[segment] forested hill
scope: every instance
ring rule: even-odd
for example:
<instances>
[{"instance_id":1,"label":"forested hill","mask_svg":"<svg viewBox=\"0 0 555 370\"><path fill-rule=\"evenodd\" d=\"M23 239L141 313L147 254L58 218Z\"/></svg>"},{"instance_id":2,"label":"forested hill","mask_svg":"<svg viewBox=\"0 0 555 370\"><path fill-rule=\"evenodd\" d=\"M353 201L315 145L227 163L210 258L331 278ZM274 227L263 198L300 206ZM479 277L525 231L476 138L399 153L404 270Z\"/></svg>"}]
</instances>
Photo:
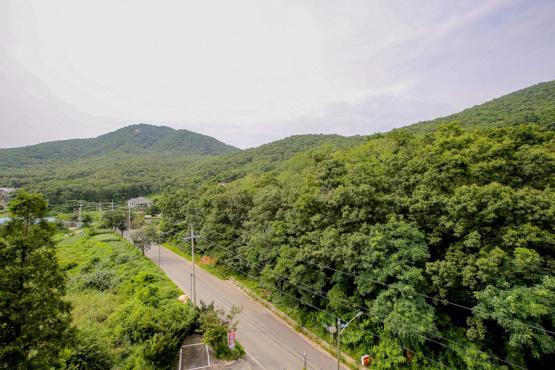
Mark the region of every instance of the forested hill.
<instances>
[{"instance_id":1,"label":"forested hill","mask_svg":"<svg viewBox=\"0 0 555 370\"><path fill-rule=\"evenodd\" d=\"M197 187L206 182L214 183L230 181L251 174L271 171L295 154L324 145L337 149L357 145L365 140L361 136L347 137L336 135L296 135L251 149L240 150L222 143L212 138L187 131L148 125L133 125L96 138L52 142L21 148L0 150L0 186L24 188L44 193L52 204L61 204L77 200L97 201L114 199L120 201L133 197L185 187Z\"/></svg>"},{"instance_id":2,"label":"forested hill","mask_svg":"<svg viewBox=\"0 0 555 370\"><path fill-rule=\"evenodd\" d=\"M360 312L364 314L345 333L342 346L358 357L364 354L372 354L372 369L548 369L555 360L555 222L555 131L533 124L467 130L446 123L429 135L419 135L401 130L375 136L352 148L330 151L319 148L297 154L275 171L249 175L231 182L210 184L194 189L183 184L183 190L168 193L160 199L164 229L178 241L188 234L192 223L203 237L197 244L198 251L209 255L232 271L240 271L259 286L272 301L298 317L301 325L326 336L325 327L337 316L345 322Z\"/></svg>"},{"instance_id":3,"label":"forested hill","mask_svg":"<svg viewBox=\"0 0 555 370\"><path fill-rule=\"evenodd\" d=\"M485 103L466 109L458 113L448 116L439 118L429 121L420 122L406 127L406 129L419 133L430 132L436 129L441 122L452 122L456 121L462 128L495 127L515 125L525 123L532 123L551 129L555 128L555 80L534 85L503 96Z\"/></svg>"},{"instance_id":4,"label":"forested hill","mask_svg":"<svg viewBox=\"0 0 555 370\"><path fill-rule=\"evenodd\" d=\"M221 142L211 137L186 130L176 130L169 127L144 124L138 124L125 127L110 133L89 139L77 139L49 142L20 148L6 149L0 150L0 162L2 167L18 167L46 161L65 162L70 162L77 159L124 153L133 154L151 154L170 153L184 155L218 155L238 151L239 149Z\"/></svg>"},{"instance_id":5,"label":"forested hill","mask_svg":"<svg viewBox=\"0 0 555 370\"><path fill-rule=\"evenodd\" d=\"M295 135L263 145L227 155L208 159L194 166L194 173L205 179L213 178L214 182L228 182L251 174L255 174L272 171L278 168L288 159L299 153L309 151L319 147L327 147L331 150L353 147L364 142L367 137L361 136L356 136L346 137L339 135L311 134L304 135Z\"/></svg>"}]
</instances>

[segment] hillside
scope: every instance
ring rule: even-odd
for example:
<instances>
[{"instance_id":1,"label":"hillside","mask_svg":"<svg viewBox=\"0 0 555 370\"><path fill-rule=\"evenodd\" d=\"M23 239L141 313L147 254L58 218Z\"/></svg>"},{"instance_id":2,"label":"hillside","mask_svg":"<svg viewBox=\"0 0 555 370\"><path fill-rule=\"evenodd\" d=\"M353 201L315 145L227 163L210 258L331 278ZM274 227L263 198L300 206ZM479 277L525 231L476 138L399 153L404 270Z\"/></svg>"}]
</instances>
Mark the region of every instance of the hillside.
<instances>
[{"instance_id":1,"label":"hillside","mask_svg":"<svg viewBox=\"0 0 555 370\"><path fill-rule=\"evenodd\" d=\"M338 135L330 135L318 134L310 135L296 135L292 136L253 148L234 153L224 156L208 159L197 165L194 172L206 179L212 179L217 182L228 182L245 176L249 174L254 174L272 171L278 168L287 160L297 154L303 152L322 146L329 146L336 149L347 148L360 144L367 139L362 136L358 136L346 137Z\"/></svg>"},{"instance_id":2,"label":"hillside","mask_svg":"<svg viewBox=\"0 0 555 370\"><path fill-rule=\"evenodd\" d=\"M326 144L338 148L351 146L364 141L362 137L345 137L337 135L298 135L250 149L240 150L209 137L184 130L142 124L126 127L93 139L79 139L46 143L22 148L0 150L0 185L23 188L44 193L52 204L58 205L69 201L82 200L96 201L113 199L122 201L131 197L169 190L184 186L193 188L206 181L225 182L253 173L266 172L276 168L281 163L297 153Z\"/></svg>"},{"instance_id":3,"label":"hillside","mask_svg":"<svg viewBox=\"0 0 555 370\"><path fill-rule=\"evenodd\" d=\"M221 142L211 137L185 130L176 130L168 127L143 124L138 124L125 127L110 133L89 139L77 139L49 142L20 148L6 149L0 149L0 167L19 167L52 161L58 163L68 163L78 159L125 153L130 154L154 154L169 153L183 155L216 155L238 151L239 149Z\"/></svg>"},{"instance_id":4,"label":"hillside","mask_svg":"<svg viewBox=\"0 0 555 370\"><path fill-rule=\"evenodd\" d=\"M502 126L507 126L525 123L534 123L540 126L551 128L555 128L555 80L534 85L511 93L490 101L464 110L458 113L428 121L420 122L406 127L408 130L419 133L434 131L441 122L452 122L456 121L463 128Z\"/></svg>"},{"instance_id":5,"label":"hillside","mask_svg":"<svg viewBox=\"0 0 555 370\"><path fill-rule=\"evenodd\" d=\"M380 369L439 369L433 365L439 361L451 369L546 369L554 360L555 338L547 333L555 331L555 248L555 180L554 131L535 124L473 129L443 126L429 135L410 135L398 130L369 139L360 145L334 151L316 150L311 153L300 153L272 173L254 174L224 184L208 184L193 191L186 189L165 194L160 201L164 228L177 242L189 234L192 222L203 237L197 245L199 252L208 254L221 266L238 271L277 305L295 313L303 327L311 327L322 337L328 337L325 329L334 315L348 321L358 312L364 313L345 335L344 348L356 358L372 353L372 367Z\"/></svg>"}]
</instances>

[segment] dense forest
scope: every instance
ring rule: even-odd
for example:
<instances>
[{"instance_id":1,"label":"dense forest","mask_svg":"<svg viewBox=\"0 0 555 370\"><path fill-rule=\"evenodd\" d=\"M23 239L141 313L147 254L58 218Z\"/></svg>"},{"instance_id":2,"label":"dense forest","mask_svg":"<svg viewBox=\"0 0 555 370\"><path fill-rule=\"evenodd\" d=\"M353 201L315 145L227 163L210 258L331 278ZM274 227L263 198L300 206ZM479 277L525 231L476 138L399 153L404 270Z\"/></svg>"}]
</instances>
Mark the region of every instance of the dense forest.
<instances>
[{"instance_id":1,"label":"dense forest","mask_svg":"<svg viewBox=\"0 0 555 370\"><path fill-rule=\"evenodd\" d=\"M216 257L219 263L240 271L258 281L272 293L274 300L302 310L304 323L328 323L337 315L347 319L361 309L365 314L358 325L345 334L344 341L354 352L372 354L378 368L397 368L407 365L407 351L414 353L413 366L433 369L438 361L450 367L483 369L509 367L547 368L554 359L555 299L555 191L555 132L533 124L465 131L455 124L446 124L424 137L400 129L375 137L360 145L340 150L323 147L293 156L279 170L245 177L230 183L215 184L167 195L162 203L165 229L178 234L187 232L188 223L195 223L205 238L198 248Z\"/></svg>"},{"instance_id":2,"label":"dense forest","mask_svg":"<svg viewBox=\"0 0 555 370\"><path fill-rule=\"evenodd\" d=\"M181 188L195 188L206 182L219 183L232 181L251 174L273 171L294 155L326 144L338 149L355 146L373 137L328 135L298 135L250 149L240 150L210 137L185 130L175 130L168 127L139 124L129 126L96 138L59 141L12 149L0 149L0 186L23 188L44 193L52 205L76 204L77 200L94 201L121 201L135 196L172 191ZM527 122L552 130L555 120L555 80L532 86L450 116L408 126L402 129L422 135L434 131L441 122L458 122L460 127L470 129L514 125Z\"/></svg>"}]
</instances>

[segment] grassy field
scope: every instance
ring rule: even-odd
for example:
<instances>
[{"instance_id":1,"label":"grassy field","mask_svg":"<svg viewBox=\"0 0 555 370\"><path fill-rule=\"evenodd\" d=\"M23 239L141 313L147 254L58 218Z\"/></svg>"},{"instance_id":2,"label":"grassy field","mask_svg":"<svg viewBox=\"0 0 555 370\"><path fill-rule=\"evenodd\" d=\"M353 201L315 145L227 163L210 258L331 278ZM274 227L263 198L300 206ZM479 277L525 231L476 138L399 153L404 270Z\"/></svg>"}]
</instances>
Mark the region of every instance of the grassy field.
<instances>
[{"instance_id":1,"label":"grassy field","mask_svg":"<svg viewBox=\"0 0 555 370\"><path fill-rule=\"evenodd\" d=\"M57 256L62 267L68 273L67 299L73 306L73 323L77 330L79 346L68 355L68 363L72 365L80 364L80 368L160 369L172 367L182 339L193 331L196 315L191 305L179 302L177 298L181 293L159 268L126 241L113 233L109 232L92 235L85 232L78 234L58 234Z\"/></svg>"}]
</instances>

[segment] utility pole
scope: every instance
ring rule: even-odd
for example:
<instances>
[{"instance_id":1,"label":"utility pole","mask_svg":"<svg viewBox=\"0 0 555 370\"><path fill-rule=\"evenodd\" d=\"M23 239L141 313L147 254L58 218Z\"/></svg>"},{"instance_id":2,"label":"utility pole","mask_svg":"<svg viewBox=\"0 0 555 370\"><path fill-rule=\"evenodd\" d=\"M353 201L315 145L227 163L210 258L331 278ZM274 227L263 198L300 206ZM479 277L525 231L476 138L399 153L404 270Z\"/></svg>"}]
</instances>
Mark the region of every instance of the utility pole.
<instances>
[{"instance_id":1,"label":"utility pole","mask_svg":"<svg viewBox=\"0 0 555 370\"><path fill-rule=\"evenodd\" d=\"M337 336L337 370L340 370L340 356L341 358L340 346L341 340L340 342L341 328L341 322L340 318L337 318L337 329L338 327Z\"/></svg>"},{"instance_id":2,"label":"utility pole","mask_svg":"<svg viewBox=\"0 0 555 370\"><path fill-rule=\"evenodd\" d=\"M345 324L341 323L341 319L337 317L337 369L340 370L340 360L341 356L340 347L340 340L341 334L348 326L351 322L362 315L364 313L360 310L352 319Z\"/></svg>"},{"instance_id":3,"label":"utility pole","mask_svg":"<svg viewBox=\"0 0 555 370\"><path fill-rule=\"evenodd\" d=\"M102 219L102 202L99 202L99 213L100 211L99 220L101 223Z\"/></svg>"},{"instance_id":4,"label":"utility pole","mask_svg":"<svg viewBox=\"0 0 555 370\"><path fill-rule=\"evenodd\" d=\"M196 283L195 262L195 244L194 242L195 238L201 237L199 235L195 235L194 232L193 226L191 223L191 233L190 237L187 237L183 239L186 240L191 240L191 254L192 264L191 285L192 283L191 292L193 302L196 307Z\"/></svg>"},{"instance_id":5,"label":"utility pole","mask_svg":"<svg viewBox=\"0 0 555 370\"><path fill-rule=\"evenodd\" d=\"M111 203L111 210L113 213L114 209L114 202L112 198Z\"/></svg>"},{"instance_id":6,"label":"utility pole","mask_svg":"<svg viewBox=\"0 0 555 370\"><path fill-rule=\"evenodd\" d=\"M131 233L130 235L131 229L131 208L129 204L128 206L128 238L131 239Z\"/></svg>"},{"instance_id":7,"label":"utility pole","mask_svg":"<svg viewBox=\"0 0 555 370\"><path fill-rule=\"evenodd\" d=\"M78 216L77 226L78 228L82 228L82 205L80 201L79 205Z\"/></svg>"},{"instance_id":8,"label":"utility pole","mask_svg":"<svg viewBox=\"0 0 555 370\"><path fill-rule=\"evenodd\" d=\"M194 276L192 272L190 274L190 287L191 295L194 293L192 293L193 291L193 276ZM195 305L196 307L196 303L195 301ZM192 301L192 296L191 299Z\"/></svg>"}]
</instances>

